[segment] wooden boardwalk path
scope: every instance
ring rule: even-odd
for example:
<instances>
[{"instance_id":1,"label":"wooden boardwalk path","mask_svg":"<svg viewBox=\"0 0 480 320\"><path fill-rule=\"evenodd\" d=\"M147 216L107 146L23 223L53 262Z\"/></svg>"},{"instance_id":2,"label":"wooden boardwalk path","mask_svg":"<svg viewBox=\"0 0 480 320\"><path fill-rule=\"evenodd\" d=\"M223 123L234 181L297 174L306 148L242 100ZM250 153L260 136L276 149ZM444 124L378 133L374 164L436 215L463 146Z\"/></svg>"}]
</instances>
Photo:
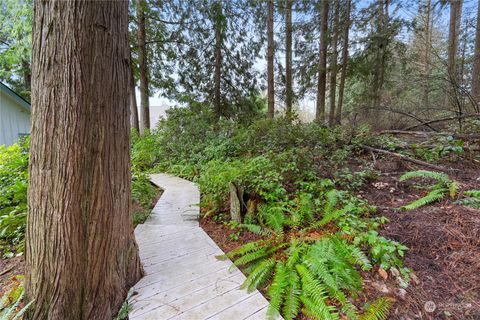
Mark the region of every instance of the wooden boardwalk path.
<instances>
[{"instance_id":1,"label":"wooden boardwalk path","mask_svg":"<svg viewBox=\"0 0 480 320\"><path fill-rule=\"evenodd\" d=\"M238 288L246 277L236 268L232 271L228 270L232 261L219 261L215 257L223 252L205 232L200 228L198 223L200 194L196 185L186 180L164 174L156 174L151 176L153 182L165 190L149 218L143 225L137 226L135 232L140 250L140 255L146 274L134 287L135 294L128 300L133 308L128 315L131 320L152 320L175 319L193 320L212 319L243 320L266 319L267 300L257 291L250 294Z\"/></svg>"}]
</instances>

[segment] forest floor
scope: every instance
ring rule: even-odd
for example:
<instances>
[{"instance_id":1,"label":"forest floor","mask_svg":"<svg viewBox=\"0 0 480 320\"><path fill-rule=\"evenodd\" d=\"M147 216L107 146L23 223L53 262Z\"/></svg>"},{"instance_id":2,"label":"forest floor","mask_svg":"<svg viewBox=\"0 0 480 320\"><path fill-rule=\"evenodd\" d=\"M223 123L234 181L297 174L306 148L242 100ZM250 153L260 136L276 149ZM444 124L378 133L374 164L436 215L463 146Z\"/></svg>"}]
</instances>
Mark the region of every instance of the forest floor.
<instances>
[{"instance_id":1,"label":"forest floor","mask_svg":"<svg viewBox=\"0 0 480 320\"><path fill-rule=\"evenodd\" d=\"M364 157L350 162L349 166L352 172L359 171L372 166L378 173L378 178L366 182L357 193L371 204L377 206L377 214L387 217L389 221L382 228L380 233L389 238L400 242L409 248L405 257L405 265L413 271L410 283L405 290L401 289L390 274L387 279L382 278L380 273L372 272L365 275L364 291L357 300L360 302L369 300L381 294L393 297L396 301L388 318L401 320L416 319L480 319L480 211L458 204L448 198L409 212L396 209L418 198L426 191L417 189L410 183L399 183L399 177L405 172L421 168L416 167L400 160L386 158L372 159L369 154ZM258 236L245 231L241 231L211 218L202 218L201 225L205 230L224 251L229 251L247 242L258 239ZM460 159L443 164L447 167L455 169L449 173L450 177L460 183L460 191L467 189L480 189L480 170L479 166Z\"/></svg>"}]
</instances>

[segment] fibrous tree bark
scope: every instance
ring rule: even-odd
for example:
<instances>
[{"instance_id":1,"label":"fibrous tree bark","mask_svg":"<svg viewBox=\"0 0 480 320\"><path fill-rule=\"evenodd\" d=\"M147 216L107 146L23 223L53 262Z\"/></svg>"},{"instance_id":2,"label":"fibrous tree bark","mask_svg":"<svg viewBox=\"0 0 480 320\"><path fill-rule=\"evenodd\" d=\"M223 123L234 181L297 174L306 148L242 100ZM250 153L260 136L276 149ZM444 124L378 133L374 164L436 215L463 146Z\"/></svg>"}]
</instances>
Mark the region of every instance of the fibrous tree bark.
<instances>
[{"instance_id":1,"label":"fibrous tree bark","mask_svg":"<svg viewBox=\"0 0 480 320\"><path fill-rule=\"evenodd\" d=\"M478 104L480 104L480 2L477 7L477 19L476 26L475 47L474 58L472 75L471 94L478 108Z\"/></svg>"},{"instance_id":2,"label":"fibrous tree bark","mask_svg":"<svg viewBox=\"0 0 480 320\"><path fill-rule=\"evenodd\" d=\"M346 0L345 9L345 16L343 26L343 39L342 58L342 62L339 87L338 102L335 119L336 124L341 124L342 111L343 107L344 97L344 93L347 70L348 64L348 57L349 39L350 17L351 4L351 0Z\"/></svg>"},{"instance_id":3,"label":"fibrous tree bark","mask_svg":"<svg viewBox=\"0 0 480 320\"><path fill-rule=\"evenodd\" d=\"M267 28L267 93L268 107L267 114L268 118L273 118L275 109L274 102L275 97L274 88L274 25L274 0L268 0L268 5Z\"/></svg>"},{"instance_id":4,"label":"fibrous tree bark","mask_svg":"<svg viewBox=\"0 0 480 320\"><path fill-rule=\"evenodd\" d=\"M130 211L131 199L130 191L129 124L128 94L129 88L128 1L71 1L35 1L34 14L32 80L32 127L31 131L27 226L26 237L26 299L35 301L26 319L67 319L71 320L112 319L121 307L129 289L141 276L141 269Z\"/></svg>"},{"instance_id":5,"label":"fibrous tree bark","mask_svg":"<svg viewBox=\"0 0 480 320\"><path fill-rule=\"evenodd\" d=\"M223 37L222 32L223 16L222 3L223 2L219 1L215 3L215 41L215 49L214 53L215 59L214 82L214 110L217 120L220 116L222 111L221 102L221 79L222 57L222 49Z\"/></svg>"},{"instance_id":6,"label":"fibrous tree bark","mask_svg":"<svg viewBox=\"0 0 480 320\"><path fill-rule=\"evenodd\" d=\"M321 0L321 9L320 32L319 57L318 72L317 93L316 106L316 110L315 121L323 124L325 120L325 109L326 87L327 63L327 50L328 34L327 36L328 28L328 22L329 0Z\"/></svg>"},{"instance_id":7,"label":"fibrous tree bark","mask_svg":"<svg viewBox=\"0 0 480 320\"><path fill-rule=\"evenodd\" d=\"M332 43L331 68L330 77L330 95L329 126L333 126L335 121L336 93L337 79L337 75L338 43L339 23L340 0L335 0L334 14L332 32L333 30Z\"/></svg>"},{"instance_id":8,"label":"fibrous tree bark","mask_svg":"<svg viewBox=\"0 0 480 320\"><path fill-rule=\"evenodd\" d=\"M292 115L293 91L292 82L292 0L285 0L285 47L286 51L285 60L285 70L286 98L286 115L288 119L291 119Z\"/></svg>"},{"instance_id":9,"label":"fibrous tree bark","mask_svg":"<svg viewBox=\"0 0 480 320\"><path fill-rule=\"evenodd\" d=\"M140 85L140 116L141 120L140 127L140 133L143 134L150 129L149 95L149 87L147 63L146 33L145 8L146 4L145 0L136 0L137 26L137 37L138 57L139 63Z\"/></svg>"}]
</instances>

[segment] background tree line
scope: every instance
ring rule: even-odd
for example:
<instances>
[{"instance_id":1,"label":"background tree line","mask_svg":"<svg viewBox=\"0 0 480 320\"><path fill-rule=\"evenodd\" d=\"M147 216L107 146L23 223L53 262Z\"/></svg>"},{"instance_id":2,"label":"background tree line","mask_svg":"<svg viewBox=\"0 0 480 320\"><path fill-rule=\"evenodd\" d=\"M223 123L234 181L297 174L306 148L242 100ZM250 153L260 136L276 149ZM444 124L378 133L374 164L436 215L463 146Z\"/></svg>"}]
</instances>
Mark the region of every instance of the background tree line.
<instances>
[{"instance_id":1,"label":"background tree line","mask_svg":"<svg viewBox=\"0 0 480 320\"><path fill-rule=\"evenodd\" d=\"M333 125L341 123L368 123L377 128L433 128L444 119L459 120L453 123L462 125L464 119L478 115L480 95L480 24L477 1L470 0L329 0L234 0L230 1L208 0L175 1L171 0L135 0L130 3L130 39L132 59L131 100L132 126L140 131L150 127L148 97L159 94L174 103L182 104L195 102L211 104L217 116L240 120L264 112L270 117L282 113L291 116L296 113L303 119ZM2 5L0 37L0 78L28 98L30 90L31 0L5 0ZM140 88L140 115L135 107L134 87Z\"/></svg>"}]
</instances>

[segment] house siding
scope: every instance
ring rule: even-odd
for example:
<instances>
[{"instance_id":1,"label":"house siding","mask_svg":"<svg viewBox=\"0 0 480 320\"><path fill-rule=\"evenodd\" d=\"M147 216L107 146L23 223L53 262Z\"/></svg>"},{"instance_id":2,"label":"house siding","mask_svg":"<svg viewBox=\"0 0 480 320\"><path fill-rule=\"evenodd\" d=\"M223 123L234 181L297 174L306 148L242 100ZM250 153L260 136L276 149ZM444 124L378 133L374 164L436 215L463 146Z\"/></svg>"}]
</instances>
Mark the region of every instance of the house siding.
<instances>
[{"instance_id":1,"label":"house siding","mask_svg":"<svg viewBox=\"0 0 480 320\"><path fill-rule=\"evenodd\" d=\"M3 92L0 92L0 145L10 145L16 142L21 134L30 134L30 113L26 109L19 106L17 102L9 96Z\"/></svg>"}]
</instances>

